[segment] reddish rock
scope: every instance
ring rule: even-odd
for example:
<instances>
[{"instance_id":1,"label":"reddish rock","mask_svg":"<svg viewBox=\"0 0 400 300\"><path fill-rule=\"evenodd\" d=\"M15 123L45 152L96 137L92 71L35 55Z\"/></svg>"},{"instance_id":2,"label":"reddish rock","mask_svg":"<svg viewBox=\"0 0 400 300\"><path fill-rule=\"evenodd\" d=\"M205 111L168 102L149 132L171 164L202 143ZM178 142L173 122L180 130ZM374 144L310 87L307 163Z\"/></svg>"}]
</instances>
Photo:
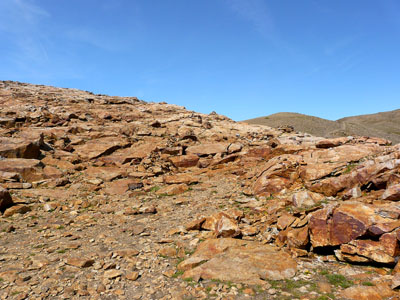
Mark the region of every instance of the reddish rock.
<instances>
[{"instance_id":1,"label":"reddish rock","mask_svg":"<svg viewBox=\"0 0 400 300\"><path fill-rule=\"evenodd\" d=\"M85 258L75 257L71 257L66 260L66 264L77 267L82 268L86 268L91 266L94 264L94 260Z\"/></svg>"},{"instance_id":2,"label":"reddish rock","mask_svg":"<svg viewBox=\"0 0 400 300\"><path fill-rule=\"evenodd\" d=\"M186 153L189 154L194 154L198 156L203 156L214 155L218 153L223 153L227 152L227 149L228 145L226 144L210 144L204 143L206 144L195 145L197 146L191 146L186 149Z\"/></svg>"},{"instance_id":3,"label":"reddish rock","mask_svg":"<svg viewBox=\"0 0 400 300\"><path fill-rule=\"evenodd\" d=\"M295 275L297 267L296 262L286 252L280 251L275 247L256 242L227 238L208 240L200 244L194 254L188 259L178 265L178 269L187 271L183 274L183 278L192 278L196 280L203 279L212 279L224 281L229 281L237 283L256 284L263 284L267 280L279 280L291 278ZM197 266L192 269L189 269L193 266Z\"/></svg>"},{"instance_id":4,"label":"reddish rock","mask_svg":"<svg viewBox=\"0 0 400 300\"><path fill-rule=\"evenodd\" d=\"M369 235L370 234L374 236L380 236L385 233L391 232L395 229L399 227L400 227L400 220L392 220L385 218L381 220L380 220L373 225L368 228Z\"/></svg>"},{"instance_id":5,"label":"reddish rock","mask_svg":"<svg viewBox=\"0 0 400 300\"><path fill-rule=\"evenodd\" d=\"M340 250L342 254L348 254L345 257L346 260L354 262L358 262L373 261L381 263L394 263L394 257L387 254L383 246L379 241L363 240L354 240L347 244L341 245ZM361 261L358 256L361 256Z\"/></svg>"},{"instance_id":6,"label":"reddish rock","mask_svg":"<svg viewBox=\"0 0 400 300\"><path fill-rule=\"evenodd\" d=\"M108 155L120 148L128 146L130 142L128 142L123 139L119 137L105 137L103 138L95 139L87 141L85 144L76 146L74 148L76 154L85 159L94 159L104 155Z\"/></svg>"},{"instance_id":7,"label":"reddish rock","mask_svg":"<svg viewBox=\"0 0 400 300\"><path fill-rule=\"evenodd\" d=\"M40 151L40 147L43 143L43 136L35 138L33 136L30 140L18 138L8 138L4 137L0 138L0 156L8 158L17 158L36 159L39 157Z\"/></svg>"},{"instance_id":8,"label":"reddish rock","mask_svg":"<svg viewBox=\"0 0 400 300\"><path fill-rule=\"evenodd\" d=\"M170 157L169 159L173 164L175 167L180 168L187 168L196 166L199 160L199 157L196 155L180 155L182 156L178 156Z\"/></svg>"},{"instance_id":9,"label":"reddish rock","mask_svg":"<svg viewBox=\"0 0 400 300\"><path fill-rule=\"evenodd\" d=\"M283 213L278 219L277 223L277 227L279 230L283 230L285 229L293 223L296 219L297 218L288 213Z\"/></svg>"},{"instance_id":10,"label":"reddish rock","mask_svg":"<svg viewBox=\"0 0 400 300\"><path fill-rule=\"evenodd\" d=\"M286 155L286 154L274 158L267 162L258 176L256 181L253 186L254 194L278 193L285 188L291 186L298 177L297 169L298 165L301 160L301 156L295 155Z\"/></svg>"},{"instance_id":11,"label":"reddish rock","mask_svg":"<svg viewBox=\"0 0 400 300\"><path fill-rule=\"evenodd\" d=\"M287 234L286 236L288 245L290 248L294 248L305 249L309 242L309 237L308 226L304 226L306 227L290 229Z\"/></svg>"},{"instance_id":12,"label":"reddish rock","mask_svg":"<svg viewBox=\"0 0 400 300\"><path fill-rule=\"evenodd\" d=\"M113 195L113 194L122 195L126 193L126 192L130 190L130 185L136 183L137 183L137 181L133 179L117 179L119 180L115 180L106 184L106 188L103 190L107 193Z\"/></svg>"},{"instance_id":13,"label":"reddish rock","mask_svg":"<svg viewBox=\"0 0 400 300\"><path fill-rule=\"evenodd\" d=\"M182 184L180 183L190 184L197 183L199 180L192 175L184 173L180 174L176 174L164 176L164 182L168 184Z\"/></svg>"},{"instance_id":14,"label":"reddish rock","mask_svg":"<svg viewBox=\"0 0 400 300\"><path fill-rule=\"evenodd\" d=\"M30 211L31 211L31 207L28 206L23 204L19 204L12 206L6 209L3 214L4 217L9 217L17 213L22 214L24 214Z\"/></svg>"},{"instance_id":15,"label":"reddish rock","mask_svg":"<svg viewBox=\"0 0 400 300\"><path fill-rule=\"evenodd\" d=\"M106 182L109 181L123 177L125 177L127 174L126 170L120 168L114 167L96 167L90 166L92 167L88 167L85 171L86 175L90 178L99 178Z\"/></svg>"},{"instance_id":16,"label":"reddish rock","mask_svg":"<svg viewBox=\"0 0 400 300\"><path fill-rule=\"evenodd\" d=\"M359 202L346 202L334 210L334 212L331 220L330 237L330 245L334 246L343 244L355 239L365 234L368 228L372 225L374 216L375 214L373 208L370 207Z\"/></svg>"},{"instance_id":17,"label":"reddish rock","mask_svg":"<svg viewBox=\"0 0 400 300\"><path fill-rule=\"evenodd\" d=\"M349 142L349 139L345 137L339 137L341 138L325 139L320 141L316 143L316 147L319 148L325 148L323 149L337 147L346 143Z\"/></svg>"},{"instance_id":18,"label":"reddish rock","mask_svg":"<svg viewBox=\"0 0 400 300\"><path fill-rule=\"evenodd\" d=\"M319 210L311 214L310 221L309 220L310 238L311 242L314 247L322 247L330 245L330 232L331 222L330 218L332 214L333 208L334 207L330 206Z\"/></svg>"},{"instance_id":19,"label":"reddish rock","mask_svg":"<svg viewBox=\"0 0 400 300\"><path fill-rule=\"evenodd\" d=\"M379 300L383 299L383 298L378 290L373 286L363 286L359 285L357 286L353 286L346 289L341 292L339 295L345 299L354 300Z\"/></svg>"},{"instance_id":20,"label":"reddish rock","mask_svg":"<svg viewBox=\"0 0 400 300\"><path fill-rule=\"evenodd\" d=\"M268 158L270 155L272 151L272 149L270 146L266 145L267 146L263 146L249 149L245 155L245 156L249 157L253 157Z\"/></svg>"},{"instance_id":21,"label":"reddish rock","mask_svg":"<svg viewBox=\"0 0 400 300\"><path fill-rule=\"evenodd\" d=\"M206 218L202 217L204 218L201 218L194 220L190 222L185 225L185 229L189 231L192 230L200 230L203 223L205 222Z\"/></svg>"},{"instance_id":22,"label":"reddish rock","mask_svg":"<svg viewBox=\"0 0 400 300\"><path fill-rule=\"evenodd\" d=\"M160 189L155 193L158 195L170 195L168 196L182 194L188 190L188 186L185 184L174 184L167 186Z\"/></svg>"},{"instance_id":23,"label":"reddish rock","mask_svg":"<svg viewBox=\"0 0 400 300\"><path fill-rule=\"evenodd\" d=\"M43 166L39 160L33 159L27 159L17 158L15 159L8 159L0 160L0 172L6 172L17 173L26 181L31 182L40 180L44 178L42 171Z\"/></svg>"}]
</instances>

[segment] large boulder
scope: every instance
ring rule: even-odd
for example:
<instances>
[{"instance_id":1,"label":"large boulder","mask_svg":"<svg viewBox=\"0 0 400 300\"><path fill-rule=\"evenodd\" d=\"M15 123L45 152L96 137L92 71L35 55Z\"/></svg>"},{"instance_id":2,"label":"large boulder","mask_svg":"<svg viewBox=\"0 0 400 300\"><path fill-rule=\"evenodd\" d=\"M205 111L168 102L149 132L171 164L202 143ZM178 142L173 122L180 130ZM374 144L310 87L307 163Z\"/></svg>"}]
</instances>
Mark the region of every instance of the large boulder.
<instances>
[{"instance_id":1,"label":"large boulder","mask_svg":"<svg viewBox=\"0 0 400 300\"><path fill-rule=\"evenodd\" d=\"M284 154L274 158L270 160L263 166L262 170L257 177L257 179L253 185L253 190L255 195L262 194L269 194L277 193L286 188L291 186L298 177L297 169L302 159L301 156L297 155Z\"/></svg>"},{"instance_id":2,"label":"large boulder","mask_svg":"<svg viewBox=\"0 0 400 300\"><path fill-rule=\"evenodd\" d=\"M0 172L4 172L17 173L20 175L23 180L30 182L36 181L44 178L43 171L43 164L39 160L33 159L12 158L0 160Z\"/></svg>"},{"instance_id":3,"label":"large boulder","mask_svg":"<svg viewBox=\"0 0 400 300\"><path fill-rule=\"evenodd\" d=\"M258 242L241 240L229 238L207 240L200 245L192 256L178 265L178 269L185 270L183 278L193 278L194 280L205 279L212 279L224 281L229 281L237 283L256 284L265 284L267 280L281 280L291 278L296 274L297 264L289 254L271 245L265 245Z\"/></svg>"},{"instance_id":4,"label":"large boulder","mask_svg":"<svg viewBox=\"0 0 400 300\"><path fill-rule=\"evenodd\" d=\"M40 147L43 142L43 137L42 135L36 138L27 139L19 138L10 138L4 137L0 138L0 156L8 158L16 158L37 159L40 154Z\"/></svg>"}]
</instances>

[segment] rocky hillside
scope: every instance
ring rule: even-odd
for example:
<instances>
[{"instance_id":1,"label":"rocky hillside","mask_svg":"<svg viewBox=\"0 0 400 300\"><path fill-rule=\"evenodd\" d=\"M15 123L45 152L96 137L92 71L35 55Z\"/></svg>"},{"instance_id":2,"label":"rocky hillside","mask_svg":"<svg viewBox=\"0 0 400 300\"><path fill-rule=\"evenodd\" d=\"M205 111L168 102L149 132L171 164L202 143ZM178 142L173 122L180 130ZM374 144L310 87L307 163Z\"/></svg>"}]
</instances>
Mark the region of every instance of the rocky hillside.
<instances>
[{"instance_id":1,"label":"rocky hillside","mask_svg":"<svg viewBox=\"0 0 400 300\"><path fill-rule=\"evenodd\" d=\"M336 121L332 121L312 116L296 113L277 113L265 117L261 117L244 121L250 124L256 124L269 126L273 127L292 126L294 130L301 132L306 132L313 135L327 137L327 138L353 136L365 136L385 138L391 141L395 144L400 143L400 109L392 111L373 114L356 116L343 118Z\"/></svg>"},{"instance_id":2,"label":"rocky hillside","mask_svg":"<svg viewBox=\"0 0 400 300\"><path fill-rule=\"evenodd\" d=\"M388 146L388 140L362 137L324 139L280 129L238 123L217 114L204 115L165 103L147 103L137 99L96 95L82 91L4 81L0 86L0 299L326 299L399 299L400 266L397 262L400 251L400 146Z\"/></svg>"}]
</instances>

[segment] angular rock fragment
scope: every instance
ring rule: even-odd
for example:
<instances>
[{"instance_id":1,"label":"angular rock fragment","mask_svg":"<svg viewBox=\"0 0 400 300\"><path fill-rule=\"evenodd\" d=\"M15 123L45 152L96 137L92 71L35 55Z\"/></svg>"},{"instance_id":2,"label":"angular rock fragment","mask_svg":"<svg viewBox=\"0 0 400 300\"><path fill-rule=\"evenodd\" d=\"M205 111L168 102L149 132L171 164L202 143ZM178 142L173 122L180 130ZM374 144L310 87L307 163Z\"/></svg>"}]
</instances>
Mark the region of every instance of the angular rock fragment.
<instances>
[{"instance_id":1,"label":"angular rock fragment","mask_svg":"<svg viewBox=\"0 0 400 300\"><path fill-rule=\"evenodd\" d=\"M19 204L12 206L6 209L3 214L4 217L9 217L13 215L18 213L20 214L24 214L30 211L31 211L31 207L23 204Z\"/></svg>"},{"instance_id":2,"label":"angular rock fragment","mask_svg":"<svg viewBox=\"0 0 400 300\"><path fill-rule=\"evenodd\" d=\"M8 138L4 137L0 138L0 156L8 158L18 158L35 159L39 158L41 144L43 144L43 136L29 139L13 138Z\"/></svg>"},{"instance_id":3,"label":"angular rock fragment","mask_svg":"<svg viewBox=\"0 0 400 300\"><path fill-rule=\"evenodd\" d=\"M73 257L66 259L66 264L77 267L82 268L86 268L91 266L94 264L94 260L92 259L82 258L76 257Z\"/></svg>"},{"instance_id":4,"label":"angular rock fragment","mask_svg":"<svg viewBox=\"0 0 400 300\"><path fill-rule=\"evenodd\" d=\"M180 168L187 168L196 166L199 160L199 157L196 155L182 155L180 156L174 156L169 158L169 159L175 167Z\"/></svg>"},{"instance_id":5,"label":"angular rock fragment","mask_svg":"<svg viewBox=\"0 0 400 300\"><path fill-rule=\"evenodd\" d=\"M400 184L396 184L392 185L387 188L382 196L382 199L386 200L395 201L399 201L400 199Z\"/></svg>"}]
</instances>

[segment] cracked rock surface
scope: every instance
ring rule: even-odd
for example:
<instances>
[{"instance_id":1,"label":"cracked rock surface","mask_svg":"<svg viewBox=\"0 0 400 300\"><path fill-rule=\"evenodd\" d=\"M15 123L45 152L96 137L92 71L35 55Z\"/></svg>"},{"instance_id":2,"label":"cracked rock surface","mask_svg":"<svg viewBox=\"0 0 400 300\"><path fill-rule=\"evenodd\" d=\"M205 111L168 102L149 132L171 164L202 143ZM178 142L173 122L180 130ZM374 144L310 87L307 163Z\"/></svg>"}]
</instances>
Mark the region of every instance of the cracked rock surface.
<instances>
[{"instance_id":1,"label":"cracked rock surface","mask_svg":"<svg viewBox=\"0 0 400 300\"><path fill-rule=\"evenodd\" d=\"M293 131L238 123L216 113L200 114L172 104L144 102L134 97L114 97L76 90L6 81L0 81L0 299L399 299L400 273L399 257L400 221L400 146L375 137L354 137L327 139Z\"/></svg>"}]
</instances>

